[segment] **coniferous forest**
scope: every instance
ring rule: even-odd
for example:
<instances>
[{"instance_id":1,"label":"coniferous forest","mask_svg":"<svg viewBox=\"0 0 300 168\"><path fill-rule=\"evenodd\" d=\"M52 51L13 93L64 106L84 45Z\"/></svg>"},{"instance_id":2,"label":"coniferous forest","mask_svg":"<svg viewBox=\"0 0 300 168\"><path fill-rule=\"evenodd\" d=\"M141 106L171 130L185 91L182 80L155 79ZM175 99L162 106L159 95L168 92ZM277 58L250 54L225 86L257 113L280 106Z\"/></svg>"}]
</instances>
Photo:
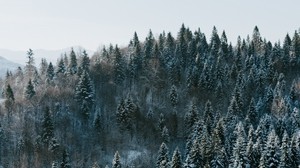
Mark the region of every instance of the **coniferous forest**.
<instances>
[{"instance_id":1,"label":"coniferous forest","mask_svg":"<svg viewBox=\"0 0 300 168\"><path fill-rule=\"evenodd\" d=\"M127 46L110 45L103 47L91 56L85 51L77 52L72 49L69 53L64 53L56 63L45 60L35 60L34 51L30 49L24 55L27 59L26 65L14 71L8 71L5 77L0 81L1 91L0 126L0 167L7 168L69 168L73 167L88 168L123 168L127 167L146 168L298 168L300 164L300 75L300 32L296 31L292 34L287 34L282 42L270 42L261 35L257 26L246 38L237 37L237 41L232 43L227 40L225 31L219 33L214 26L211 35L206 35L199 30L193 31L183 24L176 35L164 32L156 36L150 30L146 39L139 39L138 34L134 33Z\"/></svg>"}]
</instances>

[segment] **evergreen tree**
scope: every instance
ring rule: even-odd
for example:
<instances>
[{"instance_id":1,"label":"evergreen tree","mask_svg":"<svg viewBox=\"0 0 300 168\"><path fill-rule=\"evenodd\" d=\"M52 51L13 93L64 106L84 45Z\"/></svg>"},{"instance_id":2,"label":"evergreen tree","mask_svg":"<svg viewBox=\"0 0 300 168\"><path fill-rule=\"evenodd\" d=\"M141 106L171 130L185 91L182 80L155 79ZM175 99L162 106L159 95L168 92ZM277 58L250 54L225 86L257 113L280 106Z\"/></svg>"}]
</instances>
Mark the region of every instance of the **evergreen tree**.
<instances>
[{"instance_id":1,"label":"evergreen tree","mask_svg":"<svg viewBox=\"0 0 300 168\"><path fill-rule=\"evenodd\" d=\"M50 61L48 68L47 69L46 76L48 83L53 80L55 74L54 69L54 68L51 62Z\"/></svg>"},{"instance_id":2,"label":"evergreen tree","mask_svg":"<svg viewBox=\"0 0 300 168\"><path fill-rule=\"evenodd\" d=\"M112 168L121 168L122 167L120 159L120 156L118 151L117 150L114 156L114 158L112 164Z\"/></svg>"},{"instance_id":3,"label":"evergreen tree","mask_svg":"<svg viewBox=\"0 0 300 168\"><path fill-rule=\"evenodd\" d=\"M257 112L255 103L253 97L250 102L249 107L247 113L248 119L249 117L250 122L252 125L256 125L257 124L258 114Z\"/></svg>"},{"instance_id":4,"label":"evergreen tree","mask_svg":"<svg viewBox=\"0 0 300 168\"><path fill-rule=\"evenodd\" d=\"M183 167L181 159L181 155L179 151L178 147L177 147L174 152L173 155L171 163L171 168L181 168Z\"/></svg>"},{"instance_id":5,"label":"evergreen tree","mask_svg":"<svg viewBox=\"0 0 300 168\"><path fill-rule=\"evenodd\" d=\"M285 131L283 136L280 151L281 149L281 154L279 167L282 168L288 168L292 167L291 161L290 158L290 152L289 141L287 132Z\"/></svg>"},{"instance_id":6,"label":"evergreen tree","mask_svg":"<svg viewBox=\"0 0 300 168\"><path fill-rule=\"evenodd\" d=\"M201 155L201 151L200 144L198 139L195 139L193 142L193 144L191 150L190 150L188 155L186 159L186 166L184 167L191 168L199 168L203 166L203 156Z\"/></svg>"},{"instance_id":7,"label":"evergreen tree","mask_svg":"<svg viewBox=\"0 0 300 168\"><path fill-rule=\"evenodd\" d=\"M80 67L82 68L82 71L86 71L89 72L90 60L86 51L85 49L82 54L82 58Z\"/></svg>"},{"instance_id":8,"label":"evergreen tree","mask_svg":"<svg viewBox=\"0 0 300 168\"><path fill-rule=\"evenodd\" d=\"M73 48L71 48L70 57L70 61L68 69L69 74L72 75L76 74L78 70L77 59L76 55Z\"/></svg>"},{"instance_id":9,"label":"evergreen tree","mask_svg":"<svg viewBox=\"0 0 300 168\"><path fill-rule=\"evenodd\" d=\"M190 105L189 109L185 115L185 125L188 133L189 132L192 130L192 129L194 125L198 120L199 119L198 115L198 111L195 103L194 100L191 104L191 107Z\"/></svg>"},{"instance_id":10,"label":"evergreen tree","mask_svg":"<svg viewBox=\"0 0 300 168\"><path fill-rule=\"evenodd\" d=\"M62 165L59 167L64 168L71 168L70 160L68 151L65 149L64 149L62 157L62 161L60 165Z\"/></svg>"},{"instance_id":11,"label":"evergreen tree","mask_svg":"<svg viewBox=\"0 0 300 168\"><path fill-rule=\"evenodd\" d=\"M26 63L25 69L25 73L28 78L32 78L35 70L37 68L33 65L35 64L33 55L34 55L33 51L34 50L30 49L27 51L27 55L28 61Z\"/></svg>"},{"instance_id":12,"label":"evergreen tree","mask_svg":"<svg viewBox=\"0 0 300 168\"><path fill-rule=\"evenodd\" d=\"M5 99L6 97L5 104L5 108L10 112L13 105L15 101L14 94L12 89L9 83L6 87L5 92Z\"/></svg>"},{"instance_id":13,"label":"evergreen tree","mask_svg":"<svg viewBox=\"0 0 300 168\"><path fill-rule=\"evenodd\" d=\"M59 73L64 74L66 71L65 63L63 58L61 58L58 63L57 68L56 74L61 74Z\"/></svg>"},{"instance_id":14,"label":"evergreen tree","mask_svg":"<svg viewBox=\"0 0 300 168\"><path fill-rule=\"evenodd\" d=\"M164 127L161 134L162 134L161 137L162 135L163 142L168 143L170 140L169 132L166 126L164 126Z\"/></svg>"},{"instance_id":15,"label":"evergreen tree","mask_svg":"<svg viewBox=\"0 0 300 168\"><path fill-rule=\"evenodd\" d=\"M212 129L214 120L213 115L213 111L212 106L210 101L208 100L205 105L204 117L207 128L207 130L210 134L212 131Z\"/></svg>"},{"instance_id":16,"label":"evergreen tree","mask_svg":"<svg viewBox=\"0 0 300 168\"><path fill-rule=\"evenodd\" d=\"M44 143L48 146L50 142L50 141L54 136L54 127L49 107L47 106L45 109L45 111L42 123L42 131L41 136L43 143Z\"/></svg>"},{"instance_id":17,"label":"evergreen tree","mask_svg":"<svg viewBox=\"0 0 300 168\"><path fill-rule=\"evenodd\" d=\"M29 79L29 81L25 89L24 96L25 98L29 100L32 99L32 98L36 93L33 85L31 81L31 79Z\"/></svg>"},{"instance_id":18,"label":"evergreen tree","mask_svg":"<svg viewBox=\"0 0 300 168\"><path fill-rule=\"evenodd\" d=\"M120 84L124 81L125 77L125 67L123 58L119 50L118 46L116 46L114 52L114 58L115 56L114 65L115 81L116 84Z\"/></svg>"},{"instance_id":19,"label":"evergreen tree","mask_svg":"<svg viewBox=\"0 0 300 168\"><path fill-rule=\"evenodd\" d=\"M270 168L275 168L279 166L280 160L280 154L279 143L277 135L276 135L274 130L273 130L269 133L268 138L266 145L264 149L264 153L263 154L261 157L263 157L265 161L265 165Z\"/></svg>"},{"instance_id":20,"label":"evergreen tree","mask_svg":"<svg viewBox=\"0 0 300 168\"><path fill-rule=\"evenodd\" d=\"M168 154L169 156L168 148L164 142L163 142L160 147L159 152L158 150L158 155L156 164L156 168L167 168L169 163L169 158Z\"/></svg>"},{"instance_id":21,"label":"evergreen tree","mask_svg":"<svg viewBox=\"0 0 300 168\"><path fill-rule=\"evenodd\" d=\"M171 103L172 106L175 107L176 107L176 106L178 103L178 95L177 90L175 85L172 85L171 90L169 95Z\"/></svg>"},{"instance_id":22,"label":"evergreen tree","mask_svg":"<svg viewBox=\"0 0 300 168\"><path fill-rule=\"evenodd\" d=\"M298 133L294 133L291 139L290 146L290 151L289 156L290 154L291 167L297 167L300 163L300 140L299 135L296 134Z\"/></svg>"},{"instance_id":23,"label":"evergreen tree","mask_svg":"<svg viewBox=\"0 0 300 168\"><path fill-rule=\"evenodd\" d=\"M87 117L89 116L90 108L91 110L93 103L94 105L94 91L91 80L88 73L85 70L82 74L78 83L75 90L75 97L77 101L81 107L82 112L85 117Z\"/></svg>"}]
</instances>

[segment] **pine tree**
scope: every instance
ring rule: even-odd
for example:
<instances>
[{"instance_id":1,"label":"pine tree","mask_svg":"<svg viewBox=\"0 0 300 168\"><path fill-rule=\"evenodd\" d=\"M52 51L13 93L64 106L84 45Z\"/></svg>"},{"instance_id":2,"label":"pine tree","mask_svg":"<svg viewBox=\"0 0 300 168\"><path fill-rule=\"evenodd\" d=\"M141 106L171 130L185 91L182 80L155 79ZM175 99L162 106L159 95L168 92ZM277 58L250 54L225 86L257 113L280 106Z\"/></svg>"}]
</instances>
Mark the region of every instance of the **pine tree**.
<instances>
[{"instance_id":1,"label":"pine tree","mask_svg":"<svg viewBox=\"0 0 300 168\"><path fill-rule=\"evenodd\" d=\"M242 167L246 167L247 162L246 153L246 147L245 132L243 126L241 122L239 122L237 126L238 131L237 132L237 138L233 148L232 164L231 167L236 168Z\"/></svg>"},{"instance_id":2,"label":"pine tree","mask_svg":"<svg viewBox=\"0 0 300 168\"><path fill-rule=\"evenodd\" d=\"M297 167L300 163L300 139L299 135L296 134L298 133L294 133L291 139L290 146L290 153L291 167Z\"/></svg>"},{"instance_id":3,"label":"pine tree","mask_svg":"<svg viewBox=\"0 0 300 168\"><path fill-rule=\"evenodd\" d=\"M213 115L213 111L212 106L210 101L208 100L205 105L204 118L207 128L207 130L210 134L212 131L212 129L214 120Z\"/></svg>"},{"instance_id":4,"label":"pine tree","mask_svg":"<svg viewBox=\"0 0 300 168\"><path fill-rule=\"evenodd\" d=\"M100 115L98 112L96 115L96 118L94 122L94 128L97 134L100 135L101 132L103 128L102 129L102 124Z\"/></svg>"},{"instance_id":5,"label":"pine tree","mask_svg":"<svg viewBox=\"0 0 300 168\"><path fill-rule=\"evenodd\" d=\"M51 62L50 61L48 68L47 69L46 76L48 83L53 80L55 74L54 69L54 68Z\"/></svg>"},{"instance_id":6,"label":"pine tree","mask_svg":"<svg viewBox=\"0 0 300 168\"><path fill-rule=\"evenodd\" d=\"M42 131L41 136L43 143L44 143L48 146L50 141L54 136L54 127L49 107L47 106L45 109L45 111L42 123Z\"/></svg>"},{"instance_id":7,"label":"pine tree","mask_svg":"<svg viewBox=\"0 0 300 168\"><path fill-rule=\"evenodd\" d=\"M252 125L256 125L256 123L257 125L258 115L255 104L253 97L250 102L249 107L247 113L248 119L249 117L250 122Z\"/></svg>"},{"instance_id":8,"label":"pine tree","mask_svg":"<svg viewBox=\"0 0 300 168\"><path fill-rule=\"evenodd\" d=\"M68 73L71 75L73 75L77 73L78 69L77 62L77 58L73 48L71 48L70 57L70 61L68 69Z\"/></svg>"},{"instance_id":9,"label":"pine tree","mask_svg":"<svg viewBox=\"0 0 300 168\"><path fill-rule=\"evenodd\" d=\"M280 150L281 150L281 154L279 167L282 168L288 168L292 167L291 161L290 158L290 152L289 141L287 132L285 130L282 140L282 142Z\"/></svg>"},{"instance_id":10,"label":"pine tree","mask_svg":"<svg viewBox=\"0 0 300 168\"><path fill-rule=\"evenodd\" d=\"M277 135L275 134L275 130L273 130L269 133L268 138L266 145L264 149L264 152L262 156L261 157L265 158L265 164L267 167L274 168L278 167L280 162L280 156L279 141Z\"/></svg>"},{"instance_id":11,"label":"pine tree","mask_svg":"<svg viewBox=\"0 0 300 168\"><path fill-rule=\"evenodd\" d=\"M172 85L171 90L169 95L171 103L172 106L175 107L176 107L176 106L178 103L178 95L177 90L175 85Z\"/></svg>"},{"instance_id":12,"label":"pine tree","mask_svg":"<svg viewBox=\"0 0 300 168\"><path fill-rule=\"evenodd\" d=\"M88 73L85 70L82 74L78 83L75 90L75 97L81 108L82 112L82 114L86 117L90 116L89 115L90 109L91 109L93 104L94 104L94 92L91 80Z\"/></svg>"},{"instance_id":13,"label":"pine tree","mask_svg":"<svg viewBox=\"0 0 300 168\"><path fill-rule=\"evenodd\" d=\"M5 92L5 99L6 97L5 104L5 108L10 112L13 105L15 101L14 94L12 89L9 83L6 87Z\"/></svg>"},{"instance_id":14,"label":"pine tree","mask_svg":"<svg viewBox=\"0 0 300 168\"><path fill-rule=\"evenodd\" d=\"M119 50L118 46L116 46L114 51L114 55L115 59L114 62L114 66L115 82L116 84L120 84L124 81L125 77L125 65L124 65L125 63L121 54Z\"/></svg>"},{"instance_id":15,"label":"pine tree","mask_svg":"<svg viewBox=\"0 0 300 168\"><path fill-rule=\"evenodd\" d=\"M112 164L112 168L121 168L122 166L121 165L120 156L118 151L117 150L114 156L114 158Z\"/></svg>"},{"instance_id":16,"label":"pine tree","mask_svg":"<svg viewBox=\"0 0 300 168\"><path fill-rule=\"evenodd\" d=\"M29 81L25 89L24 96L26 99L31 100L32 98L36 93L33 85L31 81L31 79L29 79Z\"/></svg>"},{"instance_id":17,"label":"pine tree","mask_svg":"<svg viewBox=\"0 0 300 168\"><path fill-rule=\"evenodd\" d=\"M83 50L81 63L80 67L82 68L82 71L85 71L89 72L90 60L86 51L87 50Z\"/></svg>"},{"instance_id":18,"label":"pine tree","mask_svg":"<svg viewBox=\"0 0 300 168\"><path fill-rule=\"evenodd\" d=\"M63 58L61 58L58 63L57 68L56 74L61 74L59 73L64 74L66 71L65 63Z\"/></svg>"},{"instance_id":19,"label":"pine tree","mask_svg":"<svg viewBox=\"0 0 300 168\"><path fill-rule=\"evenodd\" d=\"M62 161L60 165L62 165L59 167L64 168L71 168L70 160L68 151L65 149L64 152L63 150Z\"/></svg>"},{"instance_id":20,"label":"pine tree","mask_svg":"<svg viewBox=\"0 0 300 168\"><path fill-rule=\"evenodd\" d=\"M173 155L171 163L171 168L183 168L181 157L181 155L179 151L178 147L177 147L174 152Z\"/></svg>"},{"instance_id":21,"label":"pine tree","mask_svg":"<svg viewBox=\"0 0 300 168\"><path fill-rule=\"evenodd\" d=\"M164 127L161 134L163 141L163 142L168 143L170 140L169 132L166 126L164 126Z\"/></svg>"},{"instance_id":22,"label":"pine tree","mask_svg":"<svg viewBox=\"0 0 300 168\"><path fill-rule=\"evenodd\" d=\"M201 154L201 151L200 144L198 139L195 139L193 142L193 144L191 150L190 150L186 160L186 167L191 168L199 168L203 166L203 158Z\"/></svg>"},{"instance_id":23,"label":"pine tree","mask_svg":"<svg viewBox=\"0 0 300 168\"><path fill-rule=\"evenodd\" d=\"M168 154L169 156L168 148L164 142L163 142L160 147L159 152L158 150L158 155L156 164L156 168L167 168L169 163L169 158Z\"/></svg>"},{"instance_id":24,"label":"pine tree","mask_svg":"<svg viewBox=\"0 0 300 168\"><path fill-rule=\"evenodd\" d=\"M192 130L192 129L194 125L198 120L199 119L198 114L198 112L195 102L192 102L190 106L188 111L186 112L185 117L185 125L188 133L189 132Z\"/></svg>"},{"instance_id":25,"label":"pine tree","mask_svg":"<svg viewBox=\"0 0 300 168\"><path fill-rule=\"evenodd\" d=\"M34 55L33 51L34 50L30 49L27 51L27 55L28 61L26 63L25 69L25 73L28 78L32 78L35 70L37 68L33 65L35 64L33 55Z\"/></svg>"}]
</instances>

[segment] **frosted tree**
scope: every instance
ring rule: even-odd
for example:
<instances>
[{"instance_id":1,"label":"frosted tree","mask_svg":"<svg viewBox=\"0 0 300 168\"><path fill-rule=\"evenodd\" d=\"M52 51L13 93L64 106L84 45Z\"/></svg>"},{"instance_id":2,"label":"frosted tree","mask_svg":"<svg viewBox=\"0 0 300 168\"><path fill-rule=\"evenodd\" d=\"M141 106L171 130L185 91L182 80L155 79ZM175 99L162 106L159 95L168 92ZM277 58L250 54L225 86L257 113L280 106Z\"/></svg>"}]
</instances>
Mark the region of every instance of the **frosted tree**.
<instances>
[{"instance_id":1,"label":"frosted tree","mask_svg":"<svg viewBox=\"0 0 300 168\"><path fill-rule=\"evenodd\" d=\"M42 131L41 136L43 143L44 143L48 146L50 141L54 136L54 127L49 107L47 106L45 110L45 111L42 123Z\"/></svg>"},{"instance_id":2,"label":"frosted tree","mask_svg":"<svg viewBox=\"0 0 300 168\"><path fill-rule=\"evenodd\" d=\"M164 127L161 134L163 141L163 142L168 143L170 140L169 132L166 126L164 126Z\"/></svg>"},{"instance_id":3,"label":"frosted tree","mask_svg":"<svg viewBox=\"0 0 300 168\"><path fill-rule=\"evenodd\" d=\"M53 79L55 75L54 68L51 62L50 61L48 68L47 67L46 78L46 79L49 84Z\"/></svg>"},{"instance_id":4,"label":"frosted tree","mask_svg":"<svg viewBox=\"0 0 300 168\"><path fill-rule=\"evenodd\" d=\"M290 152L291 166L293 167L297 167L300 163L300 138L298 134L300 133L298 132L296 133L294 133L291 139L290 146Z\"/></svg>"},{"instance_id":5,"label":"frosted tree","mask_svg":"<svg viewBox=\"0 0 300 168\"><path fill-rule=\"evenodd\" d=\"M34 58L33 56L34 54L32 49L30 49L27 51L27 55L28 61L27 60L26 65L24 69L25 69L25 73L28 78L32 78L35 70L36 70Z\"/></svg>"},{"instance_id":6,"label":"frosted tree","mask_svg":"<svg viewBox=\"0 0 300 168\"><path fill-rule=\"evenodd\" d=\"M185 115L184 122L185 120L185 125L187 132L187 133L191 131L193 127L193 125L197 122L199 117L198 116L198 112L197 107L194 101L193 101L189 107L189 108Z\"/></svg>"},{"instance_id":7,"label":"frosted tree","mask_svg":"<svg viewBox=\"0 0 300 168\"><path fill-rule=\"evenodd\" d=\"M169 96L171 103L172 106L175 107L176 107L176 106L178 103L178 96L177 89L175 85L172 85Z\"/></svg>"},{"instance_id":8,"label":"frosted tree","mask_svg":"<svg viewBox=\"0 0 300 168\"><path fill-rule=\"evenodd\" d=\"M114 158L112 164L112 168L121 168L122 166L121 165L120 156L118 151L117 150L114 156Z\"/></svg>"},{"instance_id":9,"label":"frosted tree","mask_svg":"<svg viewBox=\"0 0 300 168\"><path fill-rule=\"evenodd\" d=\"M232 165L231 163L230 167L235 168L246 167L247 162L246 153L246 147L245 132L243 126L241 122L239 122L237 126L237 138L233 148L233 152L232 153L233 155L231 159Z\"/></svg>"},{"instance_id":10,"label":"frosted tree","mask_svg":"<svg viewBox=\"0 0 300 168\"><path fill-rule=\"evenodd\" d=\"M66 149L63 151L62 160L62 161L60 165L61 168L71 168L70 160L68 151Z\"/></svg>"},{"instance_id":11,"label":"frosted tree","mask_svg":"<svg viewBox=\"0 0 300 168\"><path fill-rule=\"evenodd\" d=\"M203 163L203 156L201 155L201 151L200 144L198 139L195 139L193 142L193 144L191 150L190 150L188 155L186 159L186 164L185 162L186 166L184 167L191 168L198 168L202 167Z\"/></svg>"},{"instance_id":12,"label":"frosted tree","mask_svg":"<svg viewBox=\"0 0 300 168\"><path fill-rule=\"evenodd\" d=\"M168 156L169 154L167 145L163 142L161 145L159 150L158 153L156 164L156 168L167 168L169 164L169 156Z\"/></svg>"},{"instance_id":13,"label":"frosted tree","mask_svg":"<svg viewBox=\"0 0 300 168\"><path fill-rule=\"evenodd\" d=\"M77 73L78 69L77 58L73 48L72 47L70 54L70 62L68 68L68 73L71 75L73 75Z\"/></svg>"},{"instance_id":14,"label":"frosted tree","mask_svg":"<svg viewBox=\"0 0 300 168\"><path fill-rule=\"evenodd\" d=\"M66 72L66 68L65 63L63 58L61 58L58 63L57 67L56 74L64 74Z\"/></svg>"},{"instance_id":15,"label":"frosted tree","mask_svg":"<svg viewBox=\"0 0 300 168\"><path fill-rule=\"evenodd\" d=\"M289 140L287 132L285 131L283 136L280 151L281 149L281 154L279 167L282 168L288 168L292 167L292 164L290 158L290 153Z\"/></svg>"},{"instance_id":16,"label":"frosted tree","mask_svg":"<svg viewBox=\"0 0 300 168\"><path fill-rule=\"evenodd\" d=\"M256 105L254 100L252 97L251 99L247 113L248 119L249 117L250 122L252 125L256 125L257 123L258 118L258 114L256 109Z\"/></svg>"},{"instance_id":17,"label":"frosted tree","mask_svg":"<svg viewBox=\"0 0 300 168\"><path fill-rule=\"evenodd\" d=\"M75 97L81 108L82 113L85 118L87 118L94 102L94 91L91 80L88 73L85 70L82 74L78 83L75 90Z\"/></svg>"},{"instance_id":18,"label":"frosted tree","mask_svg":"<svg viewBox=\"0 0 300 168\"><path fill-rule=\"evenodd\" d=\"M179 151L178 147L177 147L174 152L172 158L171 164L171 168L183 168L181 157L181 155Z\"/></svg>"},{"instance_id":19,"label":"frosted tree","mask_svg":"<svg viewBox=\"0 0 300 168\"><path fill-rule=\"evenodd\" d=\"M278 167L280 162L280 152L279 141L274 129L269 133L266 145L264 149L264 151L261 157L263 158L260 160L264 160L264 165L268 166L266 167L274 168Z\"/></svg>"},{"instance_id":20,"label":"frosted tree","mask_svg":"<svg viewBox=\"0 0 300 168\"><path fill-rule=\"evenodd\" d=\"M25 99L29 100L33 99L32 98L36 93L33 85L31 79L29 79L29 81L25 89L24 96Z\"/></svg>"},{"instance_id":21,"label":"frosted tree","mask_svg":"<svg viewBox=\"0 0 300 168\"><path fill-rule=\"evenodd\" d=\"M114 79L116 84L120 84L124 81L125 77L125 62L122 55L121 54L119 49L118 46L116 46L114 52L114 58L115 56L114 65L114 73L115 77Z\"/></svg>"},{"instance_id":22,"label":"frosted tree","mask_svg":"<svg viewBox=\"0 0 300 168\"><path fill-rule=\"evenodd\" d=\"M86 71L89 72L90 60L86 51L85 49L82 54L82 58L80 67L82 68L82 71Z\"/></svg>"},{"instance_id":23,"label":"frosted tree","mask_svg":"<svg viewBox=\"0 0 300 168\"><path fill-rule=\"evenodd\" d=\"M212 106L210 101L208 100L205 105L204 116L205 123L206 123L207 130L210 134L212 132L213 122L214 124L213 111Z\"/></svg>"}]
</instances>

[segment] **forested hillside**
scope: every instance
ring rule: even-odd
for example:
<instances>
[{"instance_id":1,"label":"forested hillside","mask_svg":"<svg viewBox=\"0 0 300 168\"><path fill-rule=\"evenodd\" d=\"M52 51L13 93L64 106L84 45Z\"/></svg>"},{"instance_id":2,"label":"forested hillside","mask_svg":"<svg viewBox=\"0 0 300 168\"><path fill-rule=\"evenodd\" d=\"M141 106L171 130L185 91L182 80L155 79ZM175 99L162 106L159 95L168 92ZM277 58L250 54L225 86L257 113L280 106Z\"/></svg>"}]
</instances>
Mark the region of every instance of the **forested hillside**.
<instances>
[{"instance_id":1,"label":"forested hillside","mask_svg":"<svg viewBox=\"0 0 300 168\"><path fill-rule=\"evenodd\" d=\"M141 40L135 32L127 47L110 45L89 56L86 52L76 53L72 50L60 58L56 63L45 60L38 62L34 57L34 52L30 49L23 55L27 57L26 66L14 72L8 71L5 78L0 81L2 95L0 113L0 167L34 168L49 167L69 168L73 167L90 168L106 167L118 168L125 167L148 168L228 168L256 167L265 168L297 168L300 164L300 103L300 43L299 30L285 37L283 42L272 43L261 36L257 27L245 38L237 37L237 42L228 42L225 31L219 33L214 26L211 35L207 36L198 29L193 32L183 24L176 35L163 32L155 38L151 30L145 40Z\"/></svg>"}]
</instances>

